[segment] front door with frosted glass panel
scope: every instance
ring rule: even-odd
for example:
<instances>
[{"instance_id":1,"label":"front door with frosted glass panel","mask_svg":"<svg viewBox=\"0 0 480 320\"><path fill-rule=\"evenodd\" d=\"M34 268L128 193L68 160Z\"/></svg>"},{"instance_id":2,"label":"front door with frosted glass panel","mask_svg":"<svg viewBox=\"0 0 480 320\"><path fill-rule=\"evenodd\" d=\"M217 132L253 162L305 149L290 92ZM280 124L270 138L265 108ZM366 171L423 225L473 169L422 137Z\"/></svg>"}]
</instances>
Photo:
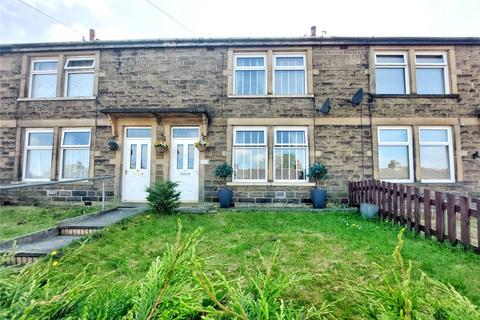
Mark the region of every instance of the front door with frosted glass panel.
<instances>
[{"instance_id":1,"label":"front door with frosted glass panel","mask_svg":"<svg viewBox=\"0 0 480 320\"><path fill-rule=\"evenodd\" d=\"M171 180L178 183L178 187L177 189L181 194L181 202L198 202L199 182L199 152L195 146L195 142L199 140L199 128L172 128L172 135L171 162Z\"/></svg>"},{"instance_id":2,"label":"front door with frosted glass panel","mask_svg":"<svg viewBox=\"0 0 480 320\"><path fill-rule=\"evenodd\" d=\"M124 164L123 177L122 200L125 201L145 201L147 196L146 188L150 186L150 170L151 148L151 129L147 128L127 128L124 149Z\"/></svg>"}]
</instances>

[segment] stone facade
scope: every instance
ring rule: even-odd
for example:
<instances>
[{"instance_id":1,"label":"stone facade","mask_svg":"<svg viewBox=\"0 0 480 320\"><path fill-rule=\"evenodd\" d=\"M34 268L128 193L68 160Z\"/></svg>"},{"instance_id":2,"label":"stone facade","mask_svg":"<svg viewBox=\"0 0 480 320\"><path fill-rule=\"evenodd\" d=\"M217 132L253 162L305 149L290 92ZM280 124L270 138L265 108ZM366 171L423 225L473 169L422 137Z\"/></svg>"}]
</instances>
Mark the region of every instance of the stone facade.
<instances>
[{"instance_id":1,"label":"stone facade","mask_svg":"<svg viewBox=\"0 0 480 320\"><path fill-rule=\"evenodd\" d=\"M424 184L416 177L414 185L439 190L467 193L474 196L480 194L480 159L474 157L474 153L480 151L480 40L440 39L433 43L428 39L419 40L397 39L375 43L366 39L346 40L300 39L284 40L240 40L233 42L226 40L168 43L162 42L90 42L75 44L0 46L0 185L22 183L25 128L56 128L58 133L64 128L91 128L91 176L110 175L116 177L107 182L107 197L121 199L123 164L121 121L155 127L153 140L161 140L174 125L196 124L205 131L210 147L199 156L204 161L200 166L200 203L218 201L216 192L224 183L213 174L216 164L232 161L232 128L242 125L265 126L271 129L278 125L306 126L313 137L308 147L310 163L318 160L329 168L330 178L324 184L334 200L345 199L348 181L379 177L376 169L377 145L376 130L378 126L434 126L450 126L454 135L455 183ZM312 93L301 97L278 97L272 96L245 98L232 95L229 88L232 72L231 54L237 50L285 50L292 47L309 50ZM371 55L380 45L383 51L391 45L392 50L419 48L426 50L446 49L451 57L449 72L455 81L450 94L431 96L412 95L390 96L375 95L373 88L374 65ZM29 60L37 54L45 56L63 53L73 55L77 52L94 52L97 58L95 97L88 99L72 98L28 99ZM308 205L312 183L288 184L274 183L271 175L266 183L230 183L236 205ZM99 182L81 184L43 187L30 192L50 201L101 201ZM169 178L170 152L160 153L152 148L151 167L151 181ZM360 106L352 107L351 96L361 87L369 94ZM1 193L4 201L26 201L31 198L11 191ZM198 115L176 115L175 110L179 113L198 108L208 111L208 123ZM317 112L327 96L333 106L328 114ZM54 166L53 179L58 179L58 143L57 139ZM119 151L108 151L107 143L113 140L120 143ZM154 110L169 109L171 114L157 115ZM153 111L129 114L131 110ZM107 111L117 109L115 117Z\"/></svg>"}]
</instances>

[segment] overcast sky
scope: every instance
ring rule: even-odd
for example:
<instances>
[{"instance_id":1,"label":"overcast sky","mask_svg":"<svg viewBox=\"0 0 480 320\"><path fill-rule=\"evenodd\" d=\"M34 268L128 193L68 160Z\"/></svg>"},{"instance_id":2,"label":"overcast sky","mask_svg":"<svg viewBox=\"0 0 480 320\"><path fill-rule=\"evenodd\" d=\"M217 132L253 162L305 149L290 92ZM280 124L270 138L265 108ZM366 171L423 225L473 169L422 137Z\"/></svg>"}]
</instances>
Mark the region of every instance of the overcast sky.
<instances>
[{"instance_id":1,"label":"overcast sky","mask_svg":"<svg viewBox=\"0 0 480 320\"><path fill-rule=\"evenodd\" d=\"M0 0L0 43L11 43L57 41L80 41L83 34L88 40L88 28L95 28L98 39L179 38L204 37L262 37L303 36L309 33L310 26L316 25L319 35L323 29L331 36L480 36L480 0L328 0L234 0L150 0L161 8L186 25L187 29L178 24L144 0L23 0L70 26L74 31L26 6L18 0Z\"/></svg>"}]
</instances>

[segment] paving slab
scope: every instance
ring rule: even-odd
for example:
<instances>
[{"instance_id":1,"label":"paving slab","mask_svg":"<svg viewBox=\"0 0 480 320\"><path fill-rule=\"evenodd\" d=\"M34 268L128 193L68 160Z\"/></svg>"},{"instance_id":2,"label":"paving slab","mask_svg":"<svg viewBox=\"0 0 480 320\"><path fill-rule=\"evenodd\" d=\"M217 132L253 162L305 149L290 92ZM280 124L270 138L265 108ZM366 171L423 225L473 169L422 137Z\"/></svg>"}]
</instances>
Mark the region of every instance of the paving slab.
<instances>
[{"instance_id":1,"label":"paving slab","mask_svg":"<svg viewBox=\"0 0 480 320\"><path fill-rule=\"evenodd\" d=\"M122 220L133 216L145 210L147 207L138 207L130 208L120 207L118 209L101 215L80 217L77 219L73 219L68 221L62 222L58 225L60 228L65 227L89 227L100 228L105 227L118 222Z\"/></svg>"},{"instance_id":2,"label":"paving slab","mask_svg":"<svg viewBox=\"0 0 480 320\"><path fill-rule=\"evenodd\" d=\"M20 245L13 248L13 252L16 254L20 254L25 255L25 254L32 255L46 255L53 251L66 246L72 242L76 240L80 240L83 236L60 236L59 235L46 238L40 241Z\"/></svg>"}]
</instances>

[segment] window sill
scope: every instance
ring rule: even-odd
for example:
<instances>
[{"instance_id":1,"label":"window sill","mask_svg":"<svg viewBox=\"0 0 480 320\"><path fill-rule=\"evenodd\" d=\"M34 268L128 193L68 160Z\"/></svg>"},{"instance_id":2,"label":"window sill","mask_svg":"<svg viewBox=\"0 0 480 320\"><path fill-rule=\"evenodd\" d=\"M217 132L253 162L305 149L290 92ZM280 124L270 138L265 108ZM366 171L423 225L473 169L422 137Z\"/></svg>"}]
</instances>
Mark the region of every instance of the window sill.
<instances>
[{"instance_id":1,"label":"window sill","mask_svg":"<svg viewBox=\"0 0 480 320\"><path fill-rule=\"evenodd\" d=\"M373 94L371 95L375 98L448 98L457 99L461 96L458 94Z\"/></svg>"},{"instance_id":2,"label":"window sill","mask_svg":"<svg viewBox=\"0 0 480 320\"><path fill-rule=\"evenodd\" d=\"M91 100L95 100L96 98L96 96L91 96L93 97L59 97L39 98L17 98L17 101L66 101L85 100L89 101Z\"/></svg>"},{"instance_id":3,"label":"window sill","mask_svg":"<svg viewBox=\"0 0 480 320\"><path fill-rule=\"evenodd\" d=\"M246 96L238 95L227 95L227 98L232 99L253 99L272 98L313 98L314 96L313 94L309 95L276 95L269 94L265 95L253 95L249 96L245 95Z\"/></svg>"},{"instance_id":4,"label":"window sill","mask_svg":"<svg viewBox=\"0 0 480 320\"><path fill-rule=\"evenodd\" d=\"M315 183L307 182L227 182L227 186L285 186L306 187L310 187L315 186Z\"/></svg>"}]
</instances>

